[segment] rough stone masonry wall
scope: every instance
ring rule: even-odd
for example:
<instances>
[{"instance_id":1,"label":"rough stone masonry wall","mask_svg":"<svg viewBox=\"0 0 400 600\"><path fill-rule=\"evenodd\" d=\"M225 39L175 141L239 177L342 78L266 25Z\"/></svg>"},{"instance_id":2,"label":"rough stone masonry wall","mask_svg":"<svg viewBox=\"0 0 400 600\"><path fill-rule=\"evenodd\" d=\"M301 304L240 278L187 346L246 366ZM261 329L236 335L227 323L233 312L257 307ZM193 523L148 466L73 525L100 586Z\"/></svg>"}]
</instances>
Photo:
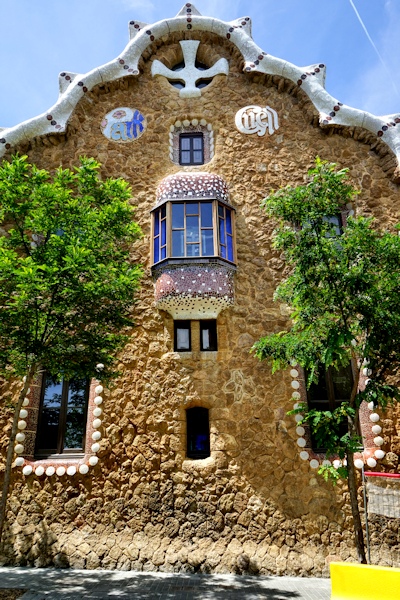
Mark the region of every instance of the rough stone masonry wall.
<instances>
[{"instance_id":1,"label":"rough stone masonry wall","mask_svg":"<svg viewBox=\"0 0 400 600\"><path fill-rule=\"evenodd\" d=\"M39 167L53 168L76 164L80 155L94 156L103 163L103 176L122 176L131 183L136 214L145 234L132 250L132 259L144 263L146 272L135 314L137 324L118 363L123 374L114 387L105 393L103 429L99 464L86 476L23 477L19 469L14 470L3 563L149 570L327 575L330 560L354 558L348 496L344 486L330 487L298 455L294 419L285 415L292 406L289 373L271 374L269 367L248 354L253 342L263 333L281 330L287 325L288 308L273 302L273 292L286 267L270 246L273 225L259 209L260 201L271 188L301 183L316 154L350 168L351 181L363 191L357 200L357 212L375 215L384 226L398 217L398 189L383 172L379 158L363 143L312 126L313 108L302 92L289 94L269 78L242 74L241 60L229 42L201 35L203 43L211 41L215 58L225 56L230 62L230 76L218 76L199 98L183 100L166 80L150 78L150 60L143 60L141 77L98 87L84 97L73 116L66 135L33 141L31 147L22 148ZM201 168L226 178L236 213L238 271L235 278L235 306L218 317L218 353L173 353L173 323L168 314L155 311L149 259L150 209L154 206L156 185L165 176L180 169L169 160L169 127L184 118L211 121L215 136L215 157ZM126 106L137 108L147 117L147 131L134 143L122 145L107 140L100 131L100 121L111 109ZM185 458L185 408L198 405L210 409L211 457L201 462ZM234 126L235 113L247 104L273 107L279 115L280 127L272 136L244 136ZM383 564L400 564L398 544L375 535L374 558ZM177 41L171 48L161 46L153 57L174 57L179 51ZM5 449L9 429L5 419L1 429L1 445ZM193 347L198 347L199 326L194 322Z\"/></svg>"}]
</instances>

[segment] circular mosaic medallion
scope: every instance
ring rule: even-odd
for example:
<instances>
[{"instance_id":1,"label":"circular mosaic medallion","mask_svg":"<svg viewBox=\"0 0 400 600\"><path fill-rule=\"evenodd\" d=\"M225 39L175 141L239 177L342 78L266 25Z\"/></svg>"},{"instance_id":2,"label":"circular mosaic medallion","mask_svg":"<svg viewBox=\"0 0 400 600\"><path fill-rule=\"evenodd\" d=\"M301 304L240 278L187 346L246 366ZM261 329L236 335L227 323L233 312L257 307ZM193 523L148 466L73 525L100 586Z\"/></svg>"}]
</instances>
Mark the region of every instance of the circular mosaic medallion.
<instances>
[{"instance_id":1,"label":"circular mosaic medallion","mask_svg":"<svg viewBox=\"0 0 400 600\"><path fill-rule=\"evenodd\" d=\"M145 116L138 110L126 107L121 107L114 109L105 115L101 122L100 126L103 134L109 139L116 142L126 143L131 142L141 137L145 130L147 125Z\"/></svg>"}]
</instances>

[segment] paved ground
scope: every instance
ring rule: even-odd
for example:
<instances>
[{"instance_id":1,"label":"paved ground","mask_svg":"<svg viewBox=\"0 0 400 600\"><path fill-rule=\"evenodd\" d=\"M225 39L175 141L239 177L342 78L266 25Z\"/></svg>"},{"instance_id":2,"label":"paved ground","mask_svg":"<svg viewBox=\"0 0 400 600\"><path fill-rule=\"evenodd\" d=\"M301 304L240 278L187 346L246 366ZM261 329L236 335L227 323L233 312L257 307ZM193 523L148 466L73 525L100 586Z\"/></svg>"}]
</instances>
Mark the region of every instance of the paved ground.
<instances>
[{"instance_id":1,"label":"paved ground","mask_svg":"<svg viewBox=\"0 0 400 600\"><path fill-rule=\"evenodd\" d=\"M330 600L330 581L326 579L285 577L218 575L199 575L93 570L95 571L45 568L41 569L0 567L0 588L16 588L29 590L22 596L22 600L77 600L81 599L96 600L111 598L155 600L257 600L261 599L274 600Z\"/></svg>"}]
</instances>

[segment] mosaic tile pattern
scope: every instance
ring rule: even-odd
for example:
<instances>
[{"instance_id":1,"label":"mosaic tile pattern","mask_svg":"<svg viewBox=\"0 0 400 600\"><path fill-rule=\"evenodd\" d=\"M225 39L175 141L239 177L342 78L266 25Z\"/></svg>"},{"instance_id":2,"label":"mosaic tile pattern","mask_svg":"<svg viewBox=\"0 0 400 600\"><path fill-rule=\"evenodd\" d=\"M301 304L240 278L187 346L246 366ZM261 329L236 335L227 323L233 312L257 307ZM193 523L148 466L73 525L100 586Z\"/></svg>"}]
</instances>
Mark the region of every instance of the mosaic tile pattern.
<instances>
[{"instance_id":1,"label":"mosaic tile pattern","mask_svg":"<svg viewBox=\"0 0 400 600\"><path fill-rule=\"evenodd\" d=\"M259 72L283 77L302 87L319 113L320 126L341 125L351 127L361 127L369 131L388 146L393 151L400 165L400 112L392 115L376 116L365 111L342 105L335 118L327 119L339 104L325 89L325 64L319 63L305 67L299 67L287 61L269 55L256 45L251 36L251 21L248 16L229 22L201 15L193 4L187 2L175 18L160 21L150 26L138 21L130 21L130 41L119 57L83 75L71 75L65 71L60 77L65 80L60 83L60 98L47 112L13 127L0 130L0 157L10 148L23 141L48 134L65 131L69 119L75 107L85 94L98 84L117 80L127 75L139 76L139 62L144 51L157 40L176 31L208 31L230 40L238 49L245 61L244 72Z\"/></svg>"},{"instance_id":2,"label":"mosaic tile pattern","mask_svg":"<svg viewBox=\"0 0 400 600\"><path fill-rule=\"evenodd\" d=\"M233 281L234 271L231 267L220 264L207 264L201 265L181 265L177 266L169 265L157 269L154 274L155 280L155 299L157 308L169 312L174 319L193 319L216 318L221 311L234 304L234 286Z\"/></svg>"},{"instance_id":3,"label":"mosaic tile pattern","mask_svg":"<svg viewBox=\"0 0 400 600\"><path fill-rule=\"evenodd\" d=\"M181 172L169 176L163 179L159 185L156 194L157 204L169 199L180 199L184 200L208 198L213 198L227 202L229 201L229 195L227 185L223 178L217 175L203 172L193 172L189 173Z\"/></svg>"}]
</instances>

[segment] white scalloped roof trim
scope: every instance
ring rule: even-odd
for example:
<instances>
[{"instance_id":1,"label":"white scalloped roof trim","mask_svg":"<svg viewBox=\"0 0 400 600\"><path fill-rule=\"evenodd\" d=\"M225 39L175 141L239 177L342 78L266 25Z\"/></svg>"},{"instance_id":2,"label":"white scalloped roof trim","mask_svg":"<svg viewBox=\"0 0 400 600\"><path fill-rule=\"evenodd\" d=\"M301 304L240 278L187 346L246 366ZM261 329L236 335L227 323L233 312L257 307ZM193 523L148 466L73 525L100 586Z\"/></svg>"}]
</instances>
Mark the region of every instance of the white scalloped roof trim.
<instances>
[{"instance_id":1,"label":"white scalloped roof trim","mask_svg":"<svg viewBox=\"0 0 400 600\"><path fill-rule=\"evenodd\" d=\"M281 76L302 87L319 113L321 126L338 125L364 128L386 143L396 156L398 165L400 165L400 113L382 116L376 116L364 111L341 104L325 90L325 65L317 64L306 67L299 67L287 61L268 55L257 46L251 37L251 19L247 17L228 22L209 17L202 16L192 4L187 2L175 18L163 20L150 25L140 22L131 21L129 25L130 41L119 57L83 75L64 72L60 74L60 95L57 101L47 112L12 127L0 130L0 157L11 147L21 142L38 136L65 131L67 122L80 99L96 85L117 80L129 74L139 76L138 63L144 51L156 39L176 31L207 31L229 39L236 46L243 56L245 63L244 71L262 73Z\"/></svg>"}]
</instances>

